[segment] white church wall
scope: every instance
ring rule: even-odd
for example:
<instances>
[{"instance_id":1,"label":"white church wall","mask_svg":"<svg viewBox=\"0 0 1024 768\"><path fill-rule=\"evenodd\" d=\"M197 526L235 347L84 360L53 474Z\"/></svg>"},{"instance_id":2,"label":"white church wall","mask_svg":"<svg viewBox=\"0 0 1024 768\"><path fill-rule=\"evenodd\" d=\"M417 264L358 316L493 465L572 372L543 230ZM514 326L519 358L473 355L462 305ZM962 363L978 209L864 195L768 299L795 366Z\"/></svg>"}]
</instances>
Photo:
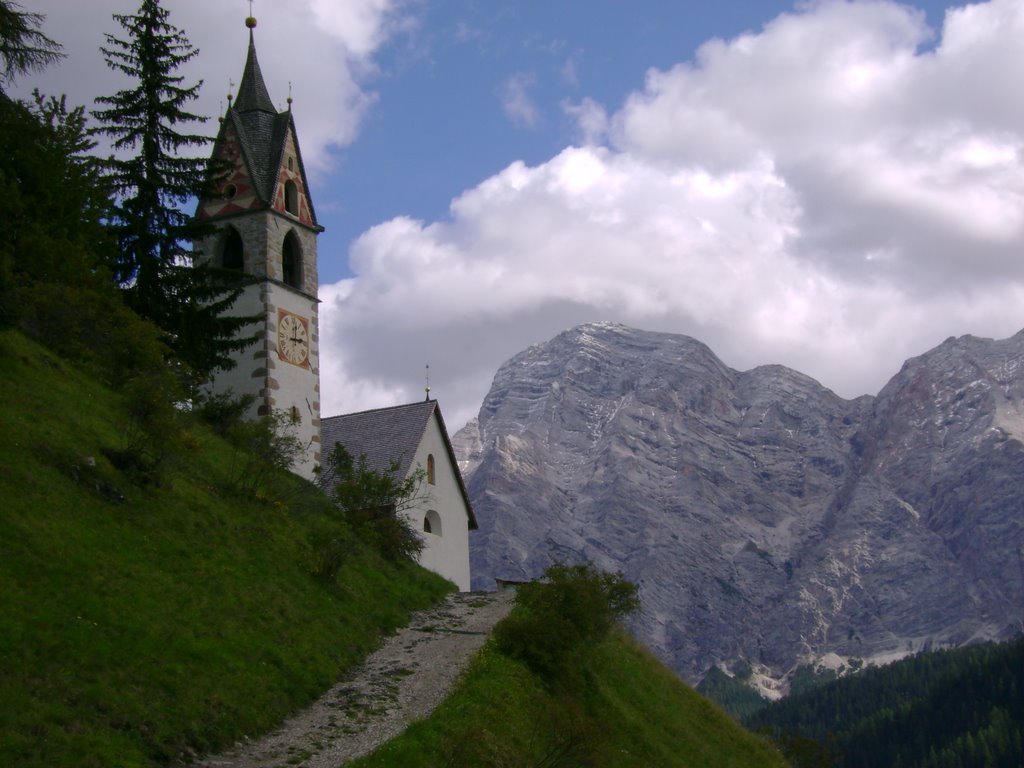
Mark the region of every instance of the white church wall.
<instances>
[{"instance_id":1,"label":"white church wall","mask_svg":"<svg viewBox=\"0 0 1024 768\"><path fill-rule=\"evenodd\" d=\"M249 414L249 418L256 418L259 405L263 403L265 395L265 376L268 340L263 299L263 285L248 285L231 309L232 316L250 316L257 315L261 318L258 322L246 327L242 333L249 334L258 329L259 334L255 343L243 350L234 354L236 365L233 369L215 372L212 390L218 393L223 393L229 390L235 395L253 395L256 399Z\"/></svg>"},{"instance_id":2,"label":"white church wall","mask_svg":"<svg viewBox=\"0 0 1024 768\"><path fill-rule=\"evenodd\" d=\"M410 523L422 534L425 545L419 560L422 566L439 574L455 583L460 591L470 591L469 536L469 519L455 469L450 463L441 429L437 417L432 415L411 466L413 472L418 468L426 471L430 454L434 457L435 483L431 485L424 479L421 490L421 497L407 513ZM424 520L432 510L440 519L440 533L436 532L436 525L430 526L435 530L429 533L424 531Z\"/></svg>"},{"instance_id":3,"label":"white church wall","mask_svg":"<svg viewBox=\"0 0 1024 768\"><path fill-rule=\"evenodd\" d=\"M268 403L273 410L282 412L291 419L295 435L305 448L302 458L294 470L311 480L314 475L313 470L320 460L319 354L317 301L270 282L268 306L270 310L268 323L270 354L268 358ZM295 365L281 358L278 353L277 336L277 310L284 310L308 320L309 328L309 355L305 365Z\"/></svg>"},{"instance_id":4,"label":"white church wall","mask_svg":"<svg viewBox=\"0 0 1024 768\"><path fill-rule=\"evenodd\" d=\"M294 470L308 479L314 479L314 469L320 461L319 358L318 322L318 302L268 280L246 287L230 312L236 316L259 315L266 318L257 324L261 328L257 342L238 354L238 364L230 370L217 372L211 389L216 392L232 391L236 395L250 394L257 398L248 416L253 419L266 414L268 408L294 418L294 434L305 448ZM277 339L277 312L279 308L309 320L309 357L306 366L297 366L279 358Z\"/></svg>"}]
</instances>

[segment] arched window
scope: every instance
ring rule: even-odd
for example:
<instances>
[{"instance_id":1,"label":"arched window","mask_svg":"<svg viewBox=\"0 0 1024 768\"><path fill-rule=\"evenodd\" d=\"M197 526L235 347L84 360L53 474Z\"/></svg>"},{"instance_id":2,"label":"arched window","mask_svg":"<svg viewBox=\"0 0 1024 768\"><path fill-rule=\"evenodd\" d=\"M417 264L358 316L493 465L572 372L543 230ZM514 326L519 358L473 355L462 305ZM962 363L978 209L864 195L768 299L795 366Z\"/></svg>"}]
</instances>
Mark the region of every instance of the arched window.
<instances>
[{"instance_id":1,"label":"arched window","mask_svg":"<svg viewBox=\"0 0 1024 768\"><path fill-rule=\"evenodd\" d=\"M284 188L285 196L285 208L288 213L298 217L298 191L297 186L293 180L287 180Z\"/></svg>"},{"instance_id":2,"label":"arched window","mask_svg":"<svg viewBox=\"0 0 1024 768\"><path fill-rule=\"evenodd\" d=\"M294 231L290 231L285 237L282 249L282 279L284 283L292 287L300 288L302 281L302 258L301 249L298 238Z\"/></svg>"},{"instance_id":3,"label":"arched window","mask_svg":"<svg viewBox=\"0 0 1024 768\"><path fill-rule=\"evenodd\" d=\"M229 227L225 238L221 255L221 266L226 269L242 270L244 267L244 248L242 239L238 231L233 227Z\"/></svg>"},{"instance_id":4,"label":"arched window","mask_svg":"<svg viewBox=\"0 0 1024 768\"><path fill-rule=\"evenodd\" d=\"M429 510L424 518L423 529L425 533L429 533L438 536L442 536L442 525L440 515L434 510Z\"/></svg>"},{"instance_id":5,"label":"arched window","mask_svg":"<svg viewBox=\"0 0 1024 768\"><path fill-rule=\"evenodd\" d=\"M427 458L427 466L426 470L427 482L432 485L436 484L435 473L435 461L433 456L431 453Z\"/></svg>"}]
</instances>

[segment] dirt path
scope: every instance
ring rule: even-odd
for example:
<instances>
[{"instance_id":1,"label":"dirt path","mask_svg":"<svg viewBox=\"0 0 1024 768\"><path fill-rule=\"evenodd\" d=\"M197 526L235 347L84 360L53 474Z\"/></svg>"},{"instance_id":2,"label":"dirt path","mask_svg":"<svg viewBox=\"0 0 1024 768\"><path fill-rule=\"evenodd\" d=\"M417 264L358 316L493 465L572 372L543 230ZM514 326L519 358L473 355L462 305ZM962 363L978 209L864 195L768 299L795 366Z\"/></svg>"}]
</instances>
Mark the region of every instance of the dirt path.
<instances>
[{"instance_id":1,"label":"dirt path","mask_svg":"<svg viewBox=\"0 0 1024 768\"><path fill-rule=\"evenodd\" d=\"M258 740L239 745L236 750L194 763L205 768L273 768L296 765L300 768L336 768L350 760L361 757L402 732L412 722L428 716L445 697L474 654L481 647L495 624L509 612L514 596L512 592L455 594L437 608L415 614L407 627L391 637L359 667L307 709L288 720L280 729Z\"/></svg>"}]
</instances>

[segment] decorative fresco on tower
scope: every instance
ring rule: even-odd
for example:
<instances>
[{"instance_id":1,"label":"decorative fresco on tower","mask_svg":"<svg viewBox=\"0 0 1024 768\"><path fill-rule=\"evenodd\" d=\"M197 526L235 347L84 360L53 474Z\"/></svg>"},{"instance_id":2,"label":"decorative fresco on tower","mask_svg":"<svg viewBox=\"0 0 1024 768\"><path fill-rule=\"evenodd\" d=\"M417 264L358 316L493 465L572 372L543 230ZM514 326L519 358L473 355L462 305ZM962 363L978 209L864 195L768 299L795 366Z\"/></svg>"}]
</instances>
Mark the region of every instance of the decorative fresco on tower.
<instances>
[{"instance_id":1,"label":"decorative fresco on tower","mask_svg":"<svg viewBox=\"0 0 1024 768\"><path fill-rule=\"evenodd\" d=\"M250 176L246 168L239 144L238 134L233 124L227 122L216 155L220 161L224 161L230 165L230 170L214 196L208 200L204 201L196 217L203 220L259 208L260 202Z\"/></svg>"},{"instance_id":2,"label":"decorative fresco on tower","mask_svg":"<svg viewBox=\"0 0 1024 768\"><path fill-rule=\"evenodd\" d=\"M309 226L315 226L306 191L294 132L289 129L285 139L272 206L277 211L294 215L301 222ZM295 184L295 193L294 210L288 211L288 183Z\"/></svg>"}]
</instances>

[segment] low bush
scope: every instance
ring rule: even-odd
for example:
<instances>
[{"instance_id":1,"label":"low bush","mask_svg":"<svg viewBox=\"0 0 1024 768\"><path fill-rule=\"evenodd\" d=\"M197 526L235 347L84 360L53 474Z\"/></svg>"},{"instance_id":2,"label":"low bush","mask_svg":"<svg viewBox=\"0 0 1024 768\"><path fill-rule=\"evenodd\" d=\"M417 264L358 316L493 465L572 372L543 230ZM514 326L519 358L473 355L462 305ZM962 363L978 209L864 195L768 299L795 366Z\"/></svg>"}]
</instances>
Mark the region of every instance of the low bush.
<instances>
[{"instance_id":1,"label":"low bush","mask_svg":"<svg viewBox=\"0 0 1024 768\"><path fill-rule=\"evenodd\" d=\"M215 433L222 437L226 436L231 429L243 421L255 401L255 396L250 394L236 395L230 390L226 392L202 395L194 402L194 409L197 416L213 429Z\"/></svg>"},{"instance_id":2,"label":"low bush","mask_svg":"<svg viewBox=\"0 0 1024 768\"><path fill-rule=\"evenodd\" d=\"M113 289L103 290L96 287L37 282L21 284L12 294L21 327L26 333L52 350L112 386L120 387L130 375L169 375L167 360L168 350L162 339L159 329L130 310Z\"/></svg>"},{"instance_id":3,"label":"low bush","mask_svg":"<svg viewBox=\"0 0 1024 768\"><path fill-rule=\"evenodd\" d=\"M303 451L305 447L295 434L295 426L291 417L281 411L275 411L270 415L250 421L238 421L227 427L227 438L235 448L228 484L229 489L240 495L257 498L264 494L268 483L278 472L291 470Z\"/></svg>"},{"instance_id":4,"label":"low bush","mask_svg":"<svg viewBox=\"0 0 1024 768\"><path fill-rule=\"evenodd\" d=\"M355 458L339 442L329 456L321 480L342 513L347 523L373 541L385 557L394 560L416 560L424 546L424 541L402 513L419 499L424 475L423 470L417 470L404 479L397 478L399 463L393 460L387 472L380 472L369 468L365 455Z\"/></svg>"},{"instance_id":5,"label":"low bush","mask_svg":"<svg viewBox=\"0 0 1024 768\"><path fill-rule=\"evenodd\" d=\"M511 657L525 662L535 673L549 684L576 685L585 673L590 650L605 638L616 622L639 608L637 587L618 573L603 572L591 563L575 565L554 565L545 572L543 580L520 586L517 596L517 610L498 626L496 634L499 649Z\"/></svg>"}]
</instances>

